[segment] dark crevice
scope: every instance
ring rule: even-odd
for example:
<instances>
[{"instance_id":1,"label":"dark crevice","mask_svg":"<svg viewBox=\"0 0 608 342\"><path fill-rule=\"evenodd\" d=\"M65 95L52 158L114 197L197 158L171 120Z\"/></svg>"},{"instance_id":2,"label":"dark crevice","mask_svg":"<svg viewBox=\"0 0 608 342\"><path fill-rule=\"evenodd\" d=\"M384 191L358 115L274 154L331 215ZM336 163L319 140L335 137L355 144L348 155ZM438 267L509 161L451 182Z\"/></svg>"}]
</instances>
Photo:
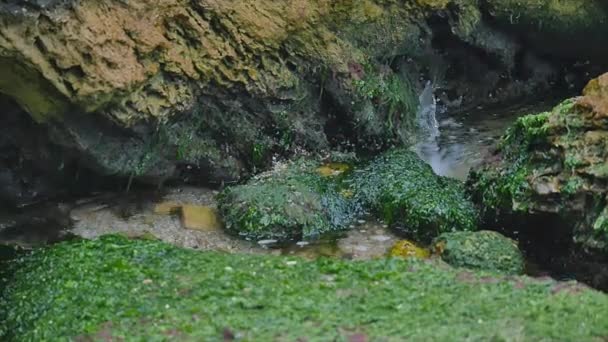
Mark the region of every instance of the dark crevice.
<instances>
[{"instance_id":1,"label":"dark crevice","mask_svg":"<svg viewBox=\"0 0 608 342\"><path fill-rule=\"evenodd\" d=\"M600 256L596 253L592 254L579 247L573 240L573 228L576 222L572 222L557 214L536 214L523 217L513 216L508 220L504 220L498 224L487 220L483 225L486 229L495 230L517 241L527 260L527 274L536 277L548 276L555 279L564 281L575 280L602 291L608 291L608 258Z\"/></svg>"}]
</instances>

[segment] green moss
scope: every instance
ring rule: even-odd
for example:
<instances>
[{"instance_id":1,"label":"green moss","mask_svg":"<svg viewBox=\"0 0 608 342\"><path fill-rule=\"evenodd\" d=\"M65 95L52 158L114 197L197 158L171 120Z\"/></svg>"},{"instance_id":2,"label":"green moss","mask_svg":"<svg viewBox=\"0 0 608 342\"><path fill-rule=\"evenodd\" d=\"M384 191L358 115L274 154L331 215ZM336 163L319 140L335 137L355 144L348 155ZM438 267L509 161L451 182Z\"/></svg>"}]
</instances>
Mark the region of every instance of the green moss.
<instances>
[{"instance_id":1,"label":"green moss","mask_svg":"<svg viewBox=\"0 0 608 342\"><path fill-rule=\"evenodd\" d=\"M245 238L253 240L276 239L281 241L299 239L315 239L321 234L346 228L355 215L356 209L355 203L343 195L342 175L334 177L324 177L317 169L322 163L313 159L299 159L267 173L260 175L246 184L227 188L218 197L220 209L228 230Z\"/></svg>"},{"instance_id":2,"label":"green moss","mask_svg":"<svg viewBox=\"0 0 608 342\"><path fill-rule=\"evenodd\" d=\"M354 81L355 92L365 101L371 101L374 105L376 113L386 113L386 117L382 123L382 130L390 133L389 136L395 137L402 137L404 132L413 133L415 128L414 120L416 111L419 104L416 92L411 82L406 75L399 75L391 72L385 74L376 70L373 70L371 66L366 66L365 78ZM368 119L364 121L369 122L373 120Z\"/></svg>"},{"instance_id":3,"label":"green moss","mask_svg":"<svg viewBox=\"0 0 608 342\"><path fill-rule=\"evenodd\" d=\"M513 126L508 129L499 146L501 156L505 159L504 169L497 170L495 166L486 167L480 172L473 172L469 179L470 188L480 199L484 210L508 209L517 212L527 213L533 204L533 192L530 186L530 178L535 176L536 170L548 168L555 163L555 156L544 151L548 149L548 137L567 125L563 123L570 120L575 102L569 99L556 106L552 111L523 116L516 121ZM582 162L574 157L568 155L564 163L566 167L573 168ZM568 181L566 190L574 191L580 186L579 182L580 178L573 178ZM567 136L570 132L564 132Z\"/></svg>"},{"instance_id":4,"label":"green moss","mask_svg":"<svg viewBox=\"0 0 608 342\"><path fill-rule=\"evenodd\" d=\"M563 193L567 194L568 195L573 195L577 193L585 184L585 181L579 176L573 176L568 179L566 183L562 188Z\"/></svg>"},{"instance_id":5,"label":"green moss","mask_svg":"<svg viewBox=\"0 0 608 342\"><path fill-rule=\"evenodd\" d=\"M523 274L525 266L524 258L518 247L516 242L496 232L488 231L481 231L477 232L461 232L447 233L443 234L434 240L435 249L439 252L443 260L455 267L461 267L513 274Z\"/></svg>"},{"instance_id":6,"label":"green moss","mask_svg":"<svg viewBox=\"0 0 608 342\"><path fill-rule=\"evenodd\" d=\"M106 237L99 240L63 243L48 249L39 250L8 265L12 275L0 288L0 339L16 341L64 341L76 339L143 341L182 340L205 341L223 340L231 335L248 341L345 340L365 336L370 340L555 340L584 341L600 339L608 334L608 296L569 284L533 280L529 278L497 278L488 273L469 273L436 266L432 263L397 259L356 262L323 259L315 261L283 257L204 253L179 249L156 241L131 241L116 237Z\"/></svg>"},{"instance_id":7,"label":"green moss","mask_svg":"<svg viewBox=\"0 0 608 342\"><path fill-rule=\"evenodd\" d=\"M593 224L593 231L594 239L597 245L598 244L602 246L595 246L603 249L607 249L608 245L608 207L607 205L600 213Z\"/></svg>"},{"instance_id":8,"label":"green moss","mask_svg":"<svg viewBox=\"0 0 608 342\"><path fill-rule=\"evenodd\" d=\"M465 197L463 186L457 181L435 175L430 167L421 160L415 153L405 150L393 150L372 161L368 166L356 171L351 180L357 196L361 202L381 216L387 223L401 230L410 237L418 241L429 242L435 237L444 232L476 229L477 221L477 213L472 203Z\"/></svg>"}]
</instances>

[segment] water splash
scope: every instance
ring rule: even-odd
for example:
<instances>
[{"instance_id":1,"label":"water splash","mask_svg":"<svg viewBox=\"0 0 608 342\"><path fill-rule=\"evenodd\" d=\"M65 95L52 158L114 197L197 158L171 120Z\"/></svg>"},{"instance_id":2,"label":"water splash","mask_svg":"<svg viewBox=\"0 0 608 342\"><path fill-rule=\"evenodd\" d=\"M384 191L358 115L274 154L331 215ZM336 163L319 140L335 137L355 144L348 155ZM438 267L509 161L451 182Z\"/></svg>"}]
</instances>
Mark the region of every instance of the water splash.
<instances>
[{"instance_id":1,"label":"water splash","mask_svg":"<svg viewBox=\"0 0 608 342\"><path fill-rule=\"evenodd\" d=\"M422 134L425 140L430 141L435 141L440 135L439 124L436 116L437 112L437 101L434 92L434 87L431 81L427 81L425 88L419 97L419 106L417 114L417 123Z\"/></svg>"}]
</instances>

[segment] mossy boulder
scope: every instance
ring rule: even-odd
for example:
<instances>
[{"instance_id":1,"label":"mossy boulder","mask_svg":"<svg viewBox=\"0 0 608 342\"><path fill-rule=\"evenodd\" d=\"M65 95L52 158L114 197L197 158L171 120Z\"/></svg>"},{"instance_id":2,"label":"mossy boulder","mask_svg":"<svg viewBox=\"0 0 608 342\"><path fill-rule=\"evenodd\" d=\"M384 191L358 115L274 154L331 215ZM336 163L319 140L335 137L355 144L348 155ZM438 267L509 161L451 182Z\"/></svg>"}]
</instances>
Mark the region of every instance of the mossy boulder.
<instances>
[{"instance_id":1,"label":"mossy boulder","mask_svg":"<svg viewBox=\"0 0 608 342\"><path fill-rule=\"evenodd\" d=\"M463 184L455 180L435 175L431 167L422 161L414 152L403 149L397 149L388 152L374 159L366 166L355 171L350 180L355 191L357 199L390 225L413 239L420 242L429 243L432 239L445 232L475 230L477 226L477 212L472 202L465 196Z\"/></svg>"},{"instance_id":2,"label":"mossy boulder","mask_svg":"<svg viewBox=\"0 0 608 342\"><path fill-rule=\"evenodd\" d=\"M358 262L322 259L313 261L273 256L236 255L180 249L157 241L132 241L117 237L105 237L98 240L64 243L36 251L3 266L0 290L0 339L12 341L105 340L223 340L235 338L258 341L281 340L411 340L556 340L583 341L600 339L608 334L608 296L573 282L565 283L451 269L428 262L395 259Z\"/></svg>"},{"instance_id":3,"label":"mossy boulder","mask_svg":"<svg viewBox=\"0 0 608 342\"><path fill-rule=\"evenodd\" d=\"M608 139L608 105L608 73L590 82L582 97L566 100L549 112L522 117L508 131L495 155L489 157L485 164L471 173L468 182L468 188L474 199L480 205L485 222L509 227L514 222L538 232L548 240L560 238L559 234L564 234L586 250L598 252L608 255L607 195L608 189L605 185L608 178L608 149L606 143Z\"/></svg>"},{"instance_id":4,"label":"mossy boulder","mask_svg":"<svg viewBox=\"0 0 608 342\"><path fill-rule=\"evenodd\" d=\"M443 260L452 266L512 274L522 274L525 269L525 261L522 253L518 247L517 242L506 237L499 233L491 231L479 231L477 232L456 232L443 234L434 240L433 247L436 253L440 255Z\"/></svg>"},{"instance_id":5,"label":"mossy boulder","mask_svg":"<svg viewBox=\"0 0 608 342\"><path fill-rule=\"evenodd\" d=\"M313 158L302 158L295 161L277 165L274 169L255 177L245 184L229 187L218 196L219 208L228 230L249 240L273 240L284 241L316 238L321 234L347 228L357 212L357 206L342 182L350 167L346 164L325 163Z\"/></svg>"}]
</instances>

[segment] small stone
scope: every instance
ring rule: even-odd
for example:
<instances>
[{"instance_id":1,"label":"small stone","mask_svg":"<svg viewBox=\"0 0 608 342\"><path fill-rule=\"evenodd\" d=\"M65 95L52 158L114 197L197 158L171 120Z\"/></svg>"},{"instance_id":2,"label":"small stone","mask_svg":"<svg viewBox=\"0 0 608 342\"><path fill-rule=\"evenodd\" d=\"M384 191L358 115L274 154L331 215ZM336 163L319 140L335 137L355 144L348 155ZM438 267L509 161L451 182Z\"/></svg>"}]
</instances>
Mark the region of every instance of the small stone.
<instances>
[{"instance_id":1,"label":"small stone","mask_svg":"<svg viewBox=\"0 0 608 342\"><path fill-rule=\"evenodd\" d=\"M360 252L365 252L369 250L370 249L366 246L360 245L354 247L354 250Z\"/></svg>"},{"instance_id":2,"label":"small stone","mask_svg":"<svg viewBox=\"0 0 608 342\"><path fill-rule=\"evenodd\" d=\"M187 229L202 231L217 231L222 229L222 224L215 209L206 206L190 205L183 205L181 209L183 226Z\"/></svg>"},{"instance_id":3,"label":"small stone","mask_svg":"<svg viewBox=\"0 0 608 342\"><path fill-rule=\"evenodd\" d=\"M376 236L372 236L371 239L372 240L380 242L382 242L390 240L391 238L390 236L380 235L374 235Z\"/></svg>"},{"instance_id":4,"label":"small stone","mask_svg":"<svg viewBox=\"0 0 608 342\"><path fill-rule=\"evenodd\" d=\"M300 241L296 243L297 246L302 247L309 245L309 242L305 241Z\"/></svg>"},{"instance_id":5,"label":"small stone","mask_svg":"<svg viewBox=\"0 0 608 342\"><path fill-rule=\"evenodd\" d=\"M414 242L407 240L403 240L398 242L394 245L390 251L390 256L394 257L407 258L412 258L425 259L430 257L430 251L427 250L418 246Z\"/></svg>"},{"instance_id":6,"label":"small stone","mask_svg":"<svg viewBox=\"0 0 608 342\"><path fill-rule=\"evenodd\" d=\"M358 220L357 223L360 224L364 224L367 222L364 220Z\"/></svg>"},{"instance_id":7,"label":"small stone","mask_svg":"<svg viewBox=\"0 0 608 342\"><path fill-rule=\"evenodd\" d=\"M279 241L273 239L269 239L267 240L262 240L258 241L258 245L259 244L263 246L275 244Z\"/></svg>"},{"instance_id":8,"label":"small stone","mask_svg":"<svg viewBox=\"0 0 608 342\"><path fill-rule=\"evenodd\" d=\"M344 173L350 169L350 167L348 164L338 163L330 163L317 168L317 171L321 176L326 177L333 177L338 176Z\"/></svg>"}]
</instances>

